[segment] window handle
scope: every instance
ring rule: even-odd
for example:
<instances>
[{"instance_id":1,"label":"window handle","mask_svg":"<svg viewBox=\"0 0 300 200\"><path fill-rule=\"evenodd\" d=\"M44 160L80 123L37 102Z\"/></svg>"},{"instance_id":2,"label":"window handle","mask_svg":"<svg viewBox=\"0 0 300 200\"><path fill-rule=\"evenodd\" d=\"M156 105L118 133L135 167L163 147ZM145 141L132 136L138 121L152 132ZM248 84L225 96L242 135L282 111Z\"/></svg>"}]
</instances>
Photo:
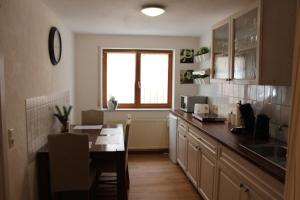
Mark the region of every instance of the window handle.
<instances>
[{"instance_id":1,"label":"window handle","mask_svg":"<svg viewBox=\"0 0 300 200\"><path fill-rule=\"evenodd\" d=\"M138 87L141 88L141 83L142 82L138 81Z\"/></svg>"}]
</instances>

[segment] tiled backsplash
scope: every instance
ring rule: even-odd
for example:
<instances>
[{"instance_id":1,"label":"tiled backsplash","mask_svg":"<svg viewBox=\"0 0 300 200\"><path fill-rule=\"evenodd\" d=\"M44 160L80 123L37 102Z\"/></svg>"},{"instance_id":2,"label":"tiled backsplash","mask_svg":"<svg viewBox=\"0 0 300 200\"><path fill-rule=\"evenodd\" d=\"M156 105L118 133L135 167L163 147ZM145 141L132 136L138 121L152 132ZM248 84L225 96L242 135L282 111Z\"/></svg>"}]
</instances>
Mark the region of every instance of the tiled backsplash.
<instances>
[{"instance_id":1,"label":"tiled backsplash","mask_svg":"<svg viewBox=\"0 0 300 200\"><path fill-rule=\"evenodd\" d=\"M218 106L218 113L225 116L234 109L234 107L240 100L244 103L251 103L254 111L256 115L261 113L265 114L271 118L270 123L270 133L272 137L285 141L287 140L287 135L288 129L283 127L283 131L279 131L278 128L280 125L284 124L288 125L289 121L289 117L291 110L291 87L281 86L273 86L251 85L223 84L210 84L206 85L199 85L198 95L204 95L209 97L209 104L213 104Z\"/></svg>"},{"instance_id":2,"label":"tiled backsplash","mask_svg":"<svg viewBox=\"0 0 300 200\"><path fill-rule=\"evenodd\" d=\"M53 115L54 113L54 105L69 105L70 101L70 96L69 92L64 92L58 94L47 96L42 96L26 99L26 115L27 137L27 141L28 157L29 161L34 160L35 154L39 148L46 144L47 140L47 136L52 133L56 133L60 131L59 121L55 119Z\"/></svg>"}]
</instances>

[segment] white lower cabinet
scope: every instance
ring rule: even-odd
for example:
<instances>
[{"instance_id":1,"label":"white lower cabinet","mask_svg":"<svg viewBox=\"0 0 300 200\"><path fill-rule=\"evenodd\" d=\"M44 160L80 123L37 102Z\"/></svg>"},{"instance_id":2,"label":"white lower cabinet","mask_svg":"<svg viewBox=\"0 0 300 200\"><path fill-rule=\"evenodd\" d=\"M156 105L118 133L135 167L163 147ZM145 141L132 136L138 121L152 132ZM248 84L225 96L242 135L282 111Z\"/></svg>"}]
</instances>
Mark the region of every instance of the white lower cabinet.
<instances>
[{"instance_id":1,"label":"white lower cabinet","mask_svg":"<svg viewBox=\"0 0 300 200\"><path fill-rule=\"evenodd\" d=\"M231 173L226 171L226 170L219 167L218 170L217 189L217 200L240 200L241 194L241 189L239 180Z\"/></svg>"},{"instance_id":2,"label":"white lower cabinet","mask_svg":"<svg viewBox=\"0 0 300 200\"><path fill-rule=\"evenodd\" d=\"M190 180L198 190L202 197L206 200L213 200L214 194L214 186L216 170L216 150L217 148L216 143L209 138L205 137L201 132L193 127L189 126L188 133L188 144L189 148L187 157L188 157L188 168L187 174Z\"/></svg>"},{"instance_id":3,"label":"white lower cabinet","mask_svg":"<svg viewBox=\"0 0 300 200\"><path fill-rule=\"evenodd\" d=\"M197 187L198 168L197 170L198 163L197 165L199 154L199 148L198 144L194 142L190 139L188 139L187 144L188 144L187 147L187 175L194 186Z\"/></svg>"},{"instance_id":4,"label":"white lower cabinet","mask_svg":"<svg viewBox=\"0 0 300 200\"><path fill-rule=\"evenodd\" d=\"M198 166L199 171L198 182L198 191L200 192L204 199L208 200L212 200L214 195L214 186L216 170L216 160L212 158L204 153L201 153Z\"/></svg>"},{"instance_id":5,"label":"white lower cabinet","mask_svg":"<svg viewBox=\"0 0 300 200\"><path fill-rule=\"evenodd\" d=\"M226 169L220 166L218 169L217 192L217 200L229 200L227 199L236 200L260 200L275 199L277 198L273 198L270 196L264 196L264 194L261 194L250 186L245 184L243 180L237 176L235 172Z\"/></svg>"},{"instance_id":6,"label":"white lower cabinet","mask_svg":"<svg viewBox=\"0 0 300 200\"><path fill-rule=\"evenodd\" d=\"M183 170L186 170L187 162L187 144L186 133L180 128L178 128L178 134L177 142L178 140L177 147L177 161L179 165L180 165Z\"/></svg>"},{"instance_id":7,"label":"white lower cabinet","mask_svg":"<svg viewBox=\"0 0 300 200\"><path fill-rule=\"evenodd\" d=\"M204 133L199 129L189 124L180 124L177 131L177 160L180 166L184 171L191 182L205 200L283 200L283 191L284 185L255 166L243 158Z\"/></svg>"}]
</instances>

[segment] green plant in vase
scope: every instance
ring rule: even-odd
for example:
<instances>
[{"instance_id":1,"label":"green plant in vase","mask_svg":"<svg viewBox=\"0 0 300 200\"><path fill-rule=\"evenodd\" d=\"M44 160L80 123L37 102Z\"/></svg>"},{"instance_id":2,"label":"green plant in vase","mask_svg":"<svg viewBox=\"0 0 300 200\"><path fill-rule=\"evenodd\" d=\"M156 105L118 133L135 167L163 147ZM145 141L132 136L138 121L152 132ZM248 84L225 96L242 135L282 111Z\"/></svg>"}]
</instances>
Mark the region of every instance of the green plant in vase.
<instances>
[{"instance_id":1,"label":"green plant in vase","mask_svg":"<svg viewBox=\"0 0 300 200\"><path fill-rule=\"evenodd\" d=\"M62 125L61 130L61 132L68 132L69 130L69 118L72 108L72 106L62 106L62 111L60 107L56 105L55 108L57 112L53 115L59 120Z\"/></svg>"}]
</instances>

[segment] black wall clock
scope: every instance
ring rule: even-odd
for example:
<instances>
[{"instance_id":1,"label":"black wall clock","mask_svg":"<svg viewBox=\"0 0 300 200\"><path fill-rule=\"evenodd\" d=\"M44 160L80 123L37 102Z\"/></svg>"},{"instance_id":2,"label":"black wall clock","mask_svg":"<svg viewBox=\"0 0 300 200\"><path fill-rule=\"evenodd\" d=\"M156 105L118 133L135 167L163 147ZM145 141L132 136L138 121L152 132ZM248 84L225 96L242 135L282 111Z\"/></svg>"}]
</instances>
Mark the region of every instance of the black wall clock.
<instances>
[{"instance_id":1,"label":"black wall clock","mask_svg":"<svg viewBox=\"0 0 300 200\"><path fill-rule=\"evenodd\" d=\"M61 58L62 49L62 45L61 36L59 30L55 27L51 27L49 35L49 39L48 44L50 58L51 62L53 65L57 65L59 62Z\"/></svg>"}]
</instances>

